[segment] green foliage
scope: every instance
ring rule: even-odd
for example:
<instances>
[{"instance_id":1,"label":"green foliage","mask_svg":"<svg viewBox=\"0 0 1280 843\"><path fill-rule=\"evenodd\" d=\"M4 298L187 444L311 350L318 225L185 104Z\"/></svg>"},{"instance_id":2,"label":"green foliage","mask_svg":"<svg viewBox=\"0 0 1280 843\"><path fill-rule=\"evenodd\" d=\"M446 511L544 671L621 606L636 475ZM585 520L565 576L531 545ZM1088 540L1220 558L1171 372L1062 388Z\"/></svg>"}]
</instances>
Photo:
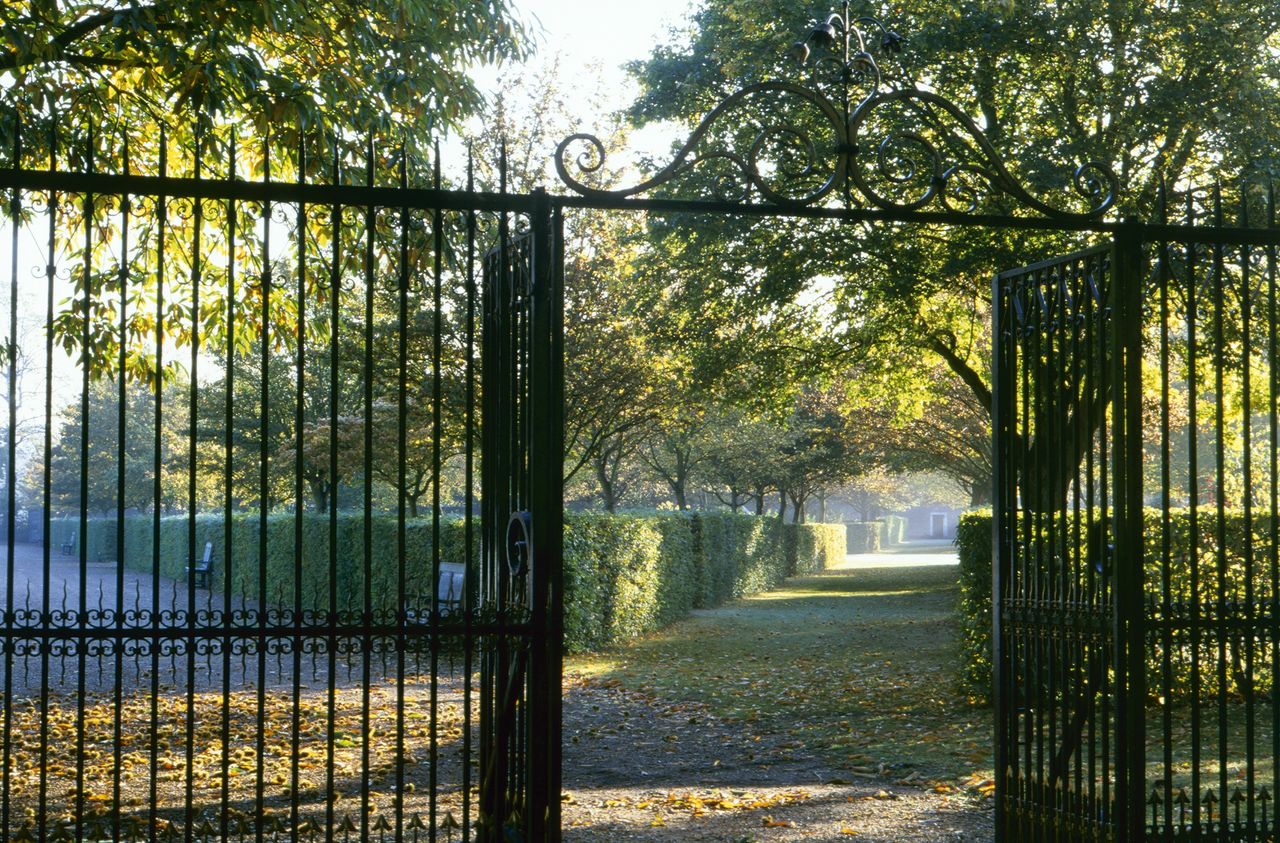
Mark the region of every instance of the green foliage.
<instances>
[{"instance_id":1,"label":"green foliage","mask_svg":"<svg viewBox=\"0 0 1280 843\"><path fill-rule=\"evenodd\" d=\"M1206 614L1215 605L1274 600L1277 584L1271 577L1272 519L1267 513L1253 513L1249 530L1242 510L1227 510L1221 520L1212 506L1201 508L1194 519L1188 509L1171 510L1166 523L1160 509L1147 509L1144 514L1143 601L1149 616L1162 605L1200 604ZM960 619L962 642L962 680L969 692L985 698L991 691L992 520L989 512L967 514L961 518L956 539L961 569ZM1203 641L1194 646L1181 636L1147 650L1148 689L1152 695L1176 699L1190 695L1192 664L1200 665L1199 690L1202 695L1219 694L1218 664L1224 657L1216 642ZM1240 633L1224 644L1228 694L1254 694L1271 688L1272 644ZM1060 515L1058 542L1069 558L1081 560L1074 573L1082 593L1096 577L1096 554L1087 552L1089 530L1068 518L1064 532ZM1252 652L1251 670L1243 670L1245 648ZM1197 530L1196 553L1191 552L1193 526ZM1186 622L1174 623L1182 632L1189 628Z\"/></svg>"},{"instance_id":2,"label":"green foliage","mask_svg":"<svg viewBox=\"0 0 1280 843\"><path fill-rule=\"evenodd\" d=\"M986 700L990 696L992 651L991 647L992 537L992 516L989 510L963 514L959 520L955 542L958 551L960 570L960 594L958 600L960 647L961 685L973 696Z\"/></svg>"},{"instance_id":3,"label":"green foliage","mask_svg":"<svg viewBox=\"0 0 1280 843\"><path fill-rule=\"evenodd\" d=\"M840 525L782 525L775 519L728 513L700 513L692 515L572 515L567 521L565 535L566 593L566 647L577 652L614 645L657 630L685 616L692 608L710 608L737 597L768 590L795 573L812 573L832 566L844 557Z\"/></svg>"},{"instance_id":4,"label":"green foliage","mask_svg":"<svg viewBox=\"0 0 1280 843\"><path fill-rule=\"evenodd\" d=\"M295 563L296 520L293 514L273 514L267 517L265 579L261 579L260 520L256 514L236 514L231 519L232 544L228 555L225 540L225 521L220 514L196 515L192 542L192 520L186 516L161 517L158 553L154 540L155 519L148 516L128 516L124 525L125 567L150 573L158 566L162 576L184 582L190 559L203 557L206 542L213 543L213 563L209 581L218 591L224 590L230 563L231 593L251 599L292 606L298 597L304 610L328 610L331 574L329 519L325 516L304 513L301 524L301 566ZM333 581L340 611L359 611L365 595L364 517L357 513L341 513L335 521L337 537ZM373 515L370 524L372 547L369 587L375 613L385 616L396 612L399 576L396 517ZM432 524L429 518L406 521L405 540L404 592L409 595L431 594ZM86 536L90 559L114 559L118 548L116 519L91 519ZM447 562L464 562L465 538L462 521L448 520L441 524L441 560ZM55 548L80 525L77 518L51 520L50 535Z\"/></svg>"},{"instance_id":5,"label":"green foliage","mask_svg":"<svg viewBox=\"0 0 1280 843\"><path fill-rule=\"evenodd\" d=\"M572 652L597 649L645 635L685 617L692 608L713 606L732 598L769 589L792 574L819 571L844 558L840 525L780 525L776 519L733 514L673 515L616 515L591 513L568 516L565 530L566 644ZM150 573L158 566L161 576L184 582L189 559L203 557L205 542L212 542L214 550L210 581L216 591L225 590L229 560L231 593L248 599L327 612L331 591L338 596L338 611L360 611L366 594L364 543L365 522L362 513L341 513L333 524L337 537L335 559L330 559L330 522L328 517L304 513L301 523L301 555L294 553L298 524L293 514L274 514L267 517L265 567L260 554L261 521L256 514L236 514L231 520L231 552L227 554L222 515L196 515L193 542L189 516L162 516L158 553L154 541L155 519L148 516L128 516L124 523L125 566ZM368 590L376 616L394 616L402 575L406 594L426 604L431 592L432 520L406 520L404 570L397 564L397 519L374 515L369 524L372 551ZM89 561L116 559L117 520L94 518L76 542L86 541ZM465 562L465 531L463 521L452 518L441 523L441 561ZM58 518L50 521L49 537L54 551L81 527L78 518Z\"/></svg>"},{"instance_id":6,"label":"green foliage","mask_svg":"<svg viewBox=\"0 0 1280 843\"><path fill-rule=\"evenodd\" d=\"M684 616L695 605L695 546L691 518L675 515L642 516L593 514L570 517L565 532L566 615L565 620L566 647L575 651L595 649L625 641L656 630Z\"/></svg>"},{"instance_id":7,"label":"green foliage","mask_svg":"<svg viewBox=\"0 0 1280 843\"><path fill-rule=\"evenodd\" d=\"M789 524L784 526L784 535L787 541L788 571L792 574L808 574L832 568L844 560L846 553L846 532L843 524Z\"/></svg>"},{"instance_id":8,"label":"green foliage","mask_svg":"<svg viewBox=\"0 0 1280 843\"><path fill-rule=\"evenodd\" d=\"M866 522L849 522L845 525L847 532L847 553L854 554L876 553L880 551L882 544L882 537L885 529L883 521L868 521Z\"/></svg>"},{"instance_id":9,"label":"green foliage","mask_svg":"<svg viewBox=\"0 0 1280 843\"><path fill-rule=\"evenodd\" d=\"M435 124L458 125L483 102L468 72L477 64L521 56L525 53L524 33L506 0L276 0L270 3L197 0L100 4L83 0L60 2L9 3L0 9L0 72L9 78L0 101L33 115L68 113L88 114L138 132L152 131L165 114L191 108L256 124L286 119L300 127L321 123L362 131L398 125L412 133ZM0 119L0 138L9 138L11 125Z\"/></svg>"},{"instance_id":10,"label":"green foliage","mask_svg":"<svg viewBox=\"0 0 1280 843\"><path fill-rule=\"evenodd\" d=\"M881 519L882 526L880 542L882 548L892 547L904 543L906 535L906 520L903 516L887 515Z\"/></svg>"}]
</instances>

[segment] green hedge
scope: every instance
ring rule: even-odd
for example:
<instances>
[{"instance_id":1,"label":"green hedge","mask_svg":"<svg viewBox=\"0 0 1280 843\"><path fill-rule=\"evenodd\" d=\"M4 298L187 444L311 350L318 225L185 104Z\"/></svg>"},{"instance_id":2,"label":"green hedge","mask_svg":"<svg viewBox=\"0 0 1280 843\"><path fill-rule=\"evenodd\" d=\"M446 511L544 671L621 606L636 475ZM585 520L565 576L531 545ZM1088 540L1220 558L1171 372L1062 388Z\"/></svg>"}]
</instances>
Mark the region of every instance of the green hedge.
<instances>
[{"instance_id":1,"label":"green hedge","mask_svg":"<svg viewBox=\"0 0 1280 843\"><path fill-rule=\"evenodd\" d=\"M1165 601L1166 575L1169 600L1175 604L1198 603L1212 607L1220 602L1219 587L1224 588L1226 604L1251 600L1264 603L1276 597L1270 571L1271 517L1266 513L1254 513L1249 531L1241 511L1228 511L1220 524L1213 506L1199 509L1196 595L1192 595L1191 513L1182 509L1170 511L1167 530L1161 510L1149 509L1144 512L1144 601L1150 613ZM962 678L972 693L986 696L991 688L991 577L992 559L991 514L969 513L961 518L956 538L961 568L960 622L963 647ZM1180 699L1191 693L1191 664L1200 665L1200 695L1218 695L1218 642L1205 640L1195 648L1180 634L1168 651L1169 680L1165 683L1165 651L1159 638L1147 651L1148 687L1152 695ZM1265 693L1272 687L1272 643L1261 639L1230 641L1227 647L1228 693L1243 693L1234 663L1242 647L1252 648L1253 668L1248 682L1252 693ZM1090 532L1083 523L1078 530L1068 521L1067 551L1092 560L1098 555L1083 553ZM1080 586L1090 577L1090 565L1081 565ZM1167 541L1169 565L1162 565ZM1219 530L1223 540L1219 551Z\"/></svg>"},{"instance_id":2,"label":"green hedge","mask_svg":"<svg viewBox=\"0 0 1280 843\"><path fill-rule=\"evenodd\" d=\"M823 524L785 525L785 534L787 538L788 570L790 574L803 574L814 573L831 568L842 562L847 552L846 528L841 524Z\"/></svg>"},{"instance_id":3,"label":"green hedge","mask_svg":"<svg viewBox=\"0 0 1280 843\"><path fill-rule=\"evenodd\" d=\"M883 530L883 524L879 521L870 521L868 522L849 522L845 525L847 530L847 553L852 554L875 553L881 550Z\"/></svg>"},{"instance_id":4,"label":"green hedge","mask_svg":"<svg viewBox=\"0 0 1280 843\"><path fill-rule=\"evenodd\" d=\"M591 513L568 516L565 529L566 643L573 652L616 644L656 630L684 617L694 607L710 607L741 595L767 590L792 574L819 571L844 559L844 538L842 525L783 525L775 519L724 513L688 515L612 515ZM252 514L234 515L231 524L232 592L252 599L260 597L260 582L266 582L267 602L295 602L295 574L300 566L302 606L306 609L327 610L330 592L330 521L325 515L303 515L299 567L294 553L297 526L294 515L284 512L267 518L265 579L260 576L260 517ZM361 609L364 592L364 515L346 512L336 519L336 591L341 612ZM376 613L396 611L399 577L396 518L375 515L371 522L370 590ZM432 522L417 518L406 523L405 592L429 596L431 590ZM183 581L192 549L189 516L160 518L159 570L163 576ZM206 541L214 544L210 582L217 591L226 587L225 522L220 514L195 516L195 557L202 557ZM149 573L155 568L154 519L148 515L125 518L125 566ZM117 520L91 519L85 536L90 560L116 558ZM465 562L464 523L451 519L441 523L441 561ZM55 549L80 528L78 518L51 520L50 535Z\"/></svg>"},{"instance_id":5,"label":"green hedge","mask_svg":"<svg viewBox=\"0 0 1280 843\"><path fill-rule=\"evenodd\" d=\"M881 541L881 547L890 547L902 544L905 540L906 528L906 520L903 516L888 515L882 520Z\"/></svg>"},{"instance_id":6,"label":"green hedge","mask_svg":"<svg viewBox=\"0 0 1280 843\"><path fill-rule=\"evenodd\" d=\"M296 524L293 514L268 515L265 563L266 578L260 578L260 518L253 514L234 514L231 524L232 593L251 598L260 598L260 582L265 582L267 602L295 603L295 574L301 569L301 596L304 609L328 609L330 588L329 517L305 513L302 520L300 566L295 561ZM190 558L203 558L205 542L212 542L214 550L209 582L220 592L226 584L226 558L224 519L220 514L196 515L194 546L190 541L191 520L186 516L161 517L158 560L161 576L184 581ZM364 603L364 514L344 512L336 518L336 588L339 611L359 610ZM373 516L371 522L372 559L370 588L375 612L393 612L396 607L400 574L397 551L397 519L392 516ZM406 594L431 593L432 527L430 519L416 519L406 522L405 585ZM125 519L125 567L150 573L155 568L154 519L149 516L130 516ZM93 519L87 534L90 559L114 559L118 548L116 519ZM441 559L446 562L463 562L465 538L461 521L447 520L441 523ZM72 529L78 529L78 519L52 520L50 532L56 548Z\"/></svg>"},{"instance_id":7,"label":"green hedge","mask_svg":"<svg viewBox=\"0 0 1280 843\"><path fill-rule=\"evenodd\" d=\"M960 679L966 690L974 696L983 699L989 699L992 679L991 612L992 568L992 515L990 511L964 513L958 522L955 542L958 552L960 568L960 592L958 602L961 653L960 660Z\"/></svg>"}]
</instances>

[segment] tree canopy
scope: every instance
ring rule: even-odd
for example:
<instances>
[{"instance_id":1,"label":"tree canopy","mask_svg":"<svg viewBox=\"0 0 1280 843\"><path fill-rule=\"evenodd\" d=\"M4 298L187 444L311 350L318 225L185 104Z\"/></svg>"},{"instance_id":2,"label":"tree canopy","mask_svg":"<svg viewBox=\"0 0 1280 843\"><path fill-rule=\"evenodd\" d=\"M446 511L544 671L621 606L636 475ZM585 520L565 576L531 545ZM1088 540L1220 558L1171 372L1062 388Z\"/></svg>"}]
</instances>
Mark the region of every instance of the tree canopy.
<instances>
[{"instance_id":1,"label":"tree canopy","mask_svg":"<svg viewBox=\"0 0 1280 843\"><path fill-rule=\"evenodd\" d=\"M521 57L527 53L526 31L507 0L174 0L89 2L85 0L33 0L0 7L0 77L8 80L0 100L6 106L3 127L11 131L15 117L33 121L71 113L95 116L99 123L124 127L182 126L181 115L197 113L234 122L249 118L261 132L273 121L369 133L394 127L417 138L459 124L483 102L469 71L477 64Z\"/></svg>"}]
</instances>

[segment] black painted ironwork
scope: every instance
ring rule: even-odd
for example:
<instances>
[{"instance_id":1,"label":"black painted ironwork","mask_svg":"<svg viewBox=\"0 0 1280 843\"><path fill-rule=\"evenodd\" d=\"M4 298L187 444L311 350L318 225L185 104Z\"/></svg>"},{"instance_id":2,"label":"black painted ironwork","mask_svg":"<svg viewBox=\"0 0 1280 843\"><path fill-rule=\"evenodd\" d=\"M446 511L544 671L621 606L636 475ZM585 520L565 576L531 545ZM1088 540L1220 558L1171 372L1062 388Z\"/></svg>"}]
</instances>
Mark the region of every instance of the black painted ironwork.
<instances>
[{"instance_id":1,"label":"black painted ironwork","mask_svg":"<svg viewBox=\"0 0 1280 843\"><path fill-rule=\"evenodd\" d=\"M1162 192L1153 224L1123 223L1104 247L1001 274L995 281L994 403L997 472L994 576L997 751L997 829L1002 840L1266 840L1276 835L1275 797L1280 756L1280 696L1273 688L1280 632L1276 551L1280 384L1277 379L1276 234L1273 191L1246 187L1230 217L1220 187L1170 199Z\"/></svg>"},{"instance_id":2,"label":"black painted ironwork","mask_svg":"<svg viewBox=\"0 0 1280 843\"><path fill-rule=\"evenodd\" d=\"M1117 237L1117 243L999 275L995 285L994 419L997 482L994 584L995 602L998 832L1002 840L1123 839L1135 793L1141 793L1141 762L1135 766L1130 736L1144 703L1130 671L1133 610L1127 574L1137 570L1133 531L1141 531L1141 501L1128 481L1142 465L1128 428L1140 408L1134 406L1139 360L1133 353L1137 280L1132 241Z\"/></svg>"},{"instance_id":3,"label":"black painted ironwork","mask_svg":"<svg viewBox=\"0 0 1280 843\"><path fill-rule=\"evenodd\" d=\"M204 128L176 144L166 136L144 149L67 125L36 161L20 146L3 160L8 286L6 536L0 641L4 692L0 742L0 840L499 841L559 838L561 418L560 212L546 197L445 189L438 154L342 143L314 134L284 157L262 142ZM513 512L524 529L517 547L506 541ZM30 535L18 525L20 508L32 514ZM24 401L44 412L25 422ZM24 490L21 465L36 466Z\"/></svg>"},{"instance_id":4,"label":"black painted ironwork","mask_svg":"<svg viewBox=\"0 0 1280 843\"><path fill-rule=\"evenodd\" d=\"M980 127L958 106L937 93L908 84L895 87L886 80L869 43L886 56L902 51L903 37L872 16L853 17L846 1L842 11L814 24L807 38L794 45L793 54L804 65L815 55L808 84L789 80L768 80L746 86L726 97L703 118L666 167L632 187L613 188L597 183L606 163L606 145L595 135L577 132L561 141L553 157L561 182L580 195L597 200L637 197L680 182L690 183L699 195L737 204L761 203L776 207L838 205L904 213L932 210L953 221L993 212L1026 211L1041 219L1085 221L1100 219L1117 201L1120 181L1106 164L1092 160L1077 167L1069 181L1083 207L1059 207L1032 194L1010 170Z\"/></svg>"}]
</instances>

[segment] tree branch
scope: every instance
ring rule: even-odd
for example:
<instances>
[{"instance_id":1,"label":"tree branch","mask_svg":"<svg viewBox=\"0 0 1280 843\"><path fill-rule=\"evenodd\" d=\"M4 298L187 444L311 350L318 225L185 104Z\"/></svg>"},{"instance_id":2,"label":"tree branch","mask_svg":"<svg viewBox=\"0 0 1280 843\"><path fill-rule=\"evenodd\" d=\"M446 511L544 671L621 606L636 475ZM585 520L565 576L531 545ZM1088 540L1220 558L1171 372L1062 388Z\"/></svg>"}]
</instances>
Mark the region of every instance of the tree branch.
<instances>
[{"instance_id":1,"label":"tree branch","mask_svg":"<svg viewBox=\"0 0 1280 843\"><path fill-rule=\"evenodd\" d=\"M970 390L978 402L986 409L988 413L992 412L993 403L991 390L982 379L980 375L949 345L936 335L929 337L929 347L946 362L948 366L965 384Z\"/></svg>"}]
</instances>

